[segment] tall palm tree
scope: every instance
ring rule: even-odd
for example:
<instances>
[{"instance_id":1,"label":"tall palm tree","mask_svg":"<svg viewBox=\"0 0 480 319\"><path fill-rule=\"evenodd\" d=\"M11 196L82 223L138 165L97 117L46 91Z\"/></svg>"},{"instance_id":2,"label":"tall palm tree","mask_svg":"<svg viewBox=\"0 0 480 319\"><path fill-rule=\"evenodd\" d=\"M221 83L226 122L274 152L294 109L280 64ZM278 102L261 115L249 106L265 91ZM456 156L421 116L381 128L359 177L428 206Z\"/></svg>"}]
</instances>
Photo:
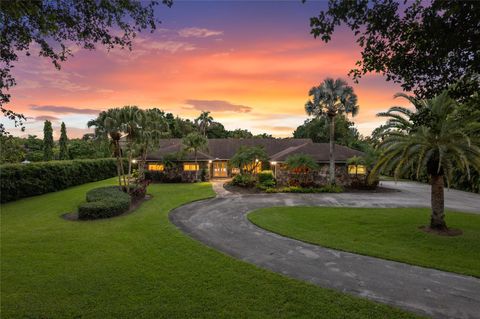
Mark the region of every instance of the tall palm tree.
<instances>
[{"instance_id":1,"label":"tall palm tree","mask_svg":"<svg viewBox=\"0 0 480 319\"><path fill-rule=\"evenodd\" d=\"M335 184L335 142L334 138L335 126L335 118L338 114L349 113L355 116L358 112L357 97L351 86L348 86L347 82L341 79L326 78L323 83L316 87L311 88L309 92L310 99L305 105L305 109L308 115L318 117L325 115L329 118L329 140L330 144L329 155L329 162L330 166L329 173L329 180L331 184Z\"/></svg>"},{"instance_id":2,"label":"tall palm tree","mask_svg":"<svg viewBox=\"0 0 480 319\"><path fill-rule=\"evenodd\" d=\"M413 128L391 130L386 132L383 140L378 146L382 152L379 159L371 173L377 173L383 170L393 171L396 179L409 170L416 169L417 175L425 168L431 180L431 212L430 229L445 231L447 227L444 217L444 179L450 182L454 169L458 169L470 176L470 168L480 170L480 140L477 136L469 135L465 128L468 123L460 123L455 115L457 108L456 102L448 96L447 91L432 99L421 101L423 111L427 112L432 119L427 123ZM411 122L409 127L414 127Z\"/></svg>"},{"instance_id":3,"label":"tall palm tree","mask_svg":"<svg viewBox=\"0 0 480 319\"><path fill-rule=\"evenodd\" d=\"M184 146L184 150L189 152L193 151L194 153L195 162L196 168L198 168L198 164L197 155L198 151L206 149L208 144L208 140L203 136L195 132L192 132L183 138L182 142ZM198 169L196 169L195 179L197 182L198 178Z\"/></svg>"},{"instance_id":4,"label":"tall palm tree","mask_svg":"<svg viewBox=\"0 0 480 319\"><path fill-rule=\"evenodd\" d=\"M167 122L163 115L162 111L156 108L145 110L139 122L140 129L138 134L140 145L140 152L142 160L139 166L139 175L142 180L144 176L144 168L146 160L147 153L152 150L158 147L161 138L169 136L169 127Z\"/></svg>"},{"instance_id":5,"label":"tall palm tree","mask_svg":"<svg viewBox=\"0 0 480 319\"><path fill-rule=\"evenodd\" d=\"M128 166L127 177L124 176L124 183L126 187L127 192L130 192L130 187L129 182L131 178L132 165L132 161L134 156L136 144L139 140L140 128L139 124L145 112L136 106L125 106L121 108L119 113L121 124L121 130L125 135L125 148L127 152L128 160Z\"/></svg>"},{"instance_id":6,"label":"tall palm tree","mask_svg":"<svg viewBox=\"0 0 480 319\"><path fill-rule=\"evenodd\" d=\"M202 112L198 118L196 119L195 120L196 125L197 124L199 128L201 133L206 137L206 131L209 126L213 123L213 117L209 115L212 112L208 111L202 111Z\"/></svg>"},{"instance_id":7,"label":"tall palm tree","mask_svg":"<svg viewBox=\"0 0 480 319\"><path fill-rule=\"evenodd\" d=\"M95 120L91 120L87 123L88 127L95 126L95 136L98 137L109 138L111 142L110 143L113 150L113 155L117 160L117 172L119 184L120 189L122 186L122 177L124 173L123 165L122 150L120 144L120 140L122 136L122 119L120 115L120 109L115 108L104 111L101 112Z\"/></svg>"}]
</instances>

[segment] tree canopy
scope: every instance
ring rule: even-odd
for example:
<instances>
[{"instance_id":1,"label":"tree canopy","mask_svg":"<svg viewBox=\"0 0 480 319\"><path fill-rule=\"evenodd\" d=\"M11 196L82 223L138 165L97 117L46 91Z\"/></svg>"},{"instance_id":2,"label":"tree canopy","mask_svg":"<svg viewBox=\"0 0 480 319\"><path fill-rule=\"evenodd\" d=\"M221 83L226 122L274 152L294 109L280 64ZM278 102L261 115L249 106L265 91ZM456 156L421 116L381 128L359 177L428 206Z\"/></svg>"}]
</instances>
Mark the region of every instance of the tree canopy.
<instances>
[{"instance_id":1,"label":"tree canopy","mask_svg":"<svg viewBox=\"0 0 480 319\"><path fill-rule=\"evenodd\" d=\"M0 60L3 64L0 68L0 109L9 119L14 120L16 125L21 126L26 117L5 108L5 104L10 101L9 88L17 84L11 73L12 68L22 52L28 56L33 52L38 50L38 55L50 59L57 69L72 55L72 46L81 47L85 49L95 49L96 45L101 45L111 50L116 47L125 48L131 48L133 39L137 33L145 29L153 31L159 22L155 17L154 9L160 2L168 6L172 6L172 0L118 0L100 1L86 0L82 1L72 0L11 0L0 2ZM0 133L6 133L3 124L0 124Z\"/></svg>"},{"instance_id":2,"label":"tree canopy","mask_svg":"<svg viewBox=\"0 0 480 319\"><path fill-rule=\"evenodd\" d=\"M342 25L347 26L354 34L357 42L362 49L361 58L349 73L357 82L365 73L376 72L385 75L387 79L401 84L404 90L413 91L419 98L431 98L438 94L459 79L463 78L467 79L480 73L480 1L441 0L401 2L393 0L354 1L346 0L329 0L328 9L319 13L319 15L310 19L311 33L325 42L330 41L335 30ZM474 86L465 86L459 93L467 97L480 88L477 82Z\"/></svg>"}]
</instances>

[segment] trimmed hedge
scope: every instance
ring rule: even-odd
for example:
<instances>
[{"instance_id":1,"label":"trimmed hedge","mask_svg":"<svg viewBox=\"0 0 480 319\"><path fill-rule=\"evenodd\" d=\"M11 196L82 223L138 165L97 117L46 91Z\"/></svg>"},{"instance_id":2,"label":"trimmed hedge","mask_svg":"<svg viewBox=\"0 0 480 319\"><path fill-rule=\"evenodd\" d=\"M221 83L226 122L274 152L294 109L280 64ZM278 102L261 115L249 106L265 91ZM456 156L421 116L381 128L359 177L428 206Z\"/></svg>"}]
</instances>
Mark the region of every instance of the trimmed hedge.
<instances>
[{"instance_id":1,"label":"trimmed hedge","mask_svg":"<svg viewBox=\"0 0 480 319\"><path fill-rule=\"evenodd\" d=\"M78 218L82 220L106 218L117 216L127 211L130 207L130 196L118 188L118 186L110 186L108 187L104 187L93 189L87 192L86 197L87 202L79 205L78 210Z\"/></svg>"},{"instance_id":2,"label":"trimmed hedge","mask_svg":"<svg viewBox=\"0 0 480 319\"><path fill-rule=\"evenodd\" d=\"M116 160L112 158L106 159L99 159L60 161L41 162L25 164L10 164L0 165L0 197L2 203L16 200L21 198L53 192L77 185L109 178L113 177L117 175L116 166Z\"/></svg>"}]
</instances>

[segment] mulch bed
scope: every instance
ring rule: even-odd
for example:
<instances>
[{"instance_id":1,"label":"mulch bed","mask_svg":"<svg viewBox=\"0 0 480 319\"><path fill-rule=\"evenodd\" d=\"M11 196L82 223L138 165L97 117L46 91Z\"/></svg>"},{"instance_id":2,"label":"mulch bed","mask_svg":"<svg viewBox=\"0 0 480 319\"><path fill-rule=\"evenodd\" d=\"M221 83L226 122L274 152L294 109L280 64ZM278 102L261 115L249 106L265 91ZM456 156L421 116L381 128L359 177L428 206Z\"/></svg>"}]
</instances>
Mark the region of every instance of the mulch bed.
<instances>
[{"instance_id":1,"label":"mulch bed","mask_svg":"<svg viewBox=\"0 0 480 319\"><path fill-rule=\"evenodd\" d=\"M147 194L144 198L131 203L129 210L122 214L108 218L101 218L103 219L107 219L119 217L127 215L135 211L143 202L151 199L152 197L151 195ZM91 221L100 220L98 219L80 220L78 217L78 213L76 212L69 212L71 213L66 213L61 215L62 218L69 221L80 221L82 222L87 221Z\"/></svg>"},{"instance_id":2,"label":"mulch bed","mask_svg":"<svg viewBox=\"0 0 480 319\"><path fill-rule=\"evenodd\" d=\"M231 185L227 183L223 185L224 189L225 189L230 192L236 194L259 194L266 193L254 187L250 188L247 188L236 186ZM343 193L390 193L401 192L398 190L380 186L373 189L354 189L346 188Z\"/></svg>"},{"instance_id":3,"label":"mulch bed","mask_svg":"<svg viewBox=\"0 0 480 319\"><path fill-rule=\"evenodd\" d=\"M386 187L379 186L374 189L356 189L346 188L344 192L347 193L389 193L402 192L399 190Z\"/></svg>"},{"instance_id":4,"label":"mulch bed","mask_svg":"<svg viewBox=\"0 0 480 319\"><path fill-rule=\"evenodd\" d=\"M455 229L451 228L444 230L433 229L428 226L420 226L417 228L421 230L424 232L434 234L441 236L453 237L454 236L459 236L463 234L463 231L459 229Z\"/></svg>"}]
</instances>

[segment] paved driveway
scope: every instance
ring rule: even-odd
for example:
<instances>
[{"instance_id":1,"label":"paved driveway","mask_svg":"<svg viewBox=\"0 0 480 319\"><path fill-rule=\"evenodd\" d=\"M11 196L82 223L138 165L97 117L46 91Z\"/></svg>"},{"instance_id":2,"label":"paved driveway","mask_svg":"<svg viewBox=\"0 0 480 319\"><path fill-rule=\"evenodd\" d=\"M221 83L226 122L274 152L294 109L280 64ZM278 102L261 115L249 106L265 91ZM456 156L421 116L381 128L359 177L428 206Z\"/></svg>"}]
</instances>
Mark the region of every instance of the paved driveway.
<instances>
[{"instance_id":1,"label":"paved driveway","mask_svg":"<svg viewBox=\"0 0 480 319\"><path fill-rule=\"evenodd\" d=\"M280 236L257 227L248 221L246 216L250 211L260 208L274 206L340 206L363 207L405 207L429 205L429 186L416 183L406 183L382 182L384 187L394 187L399 191L384 193L301 194L283 194L237 195L222 191L221 197L187 204L172 211L170 217L172 222L191 236L208 245L234 257L291 277L307 281L317 285L364 297L411 311L436 318L480 318L480 279L406 264L329 249ZM480 195L461 192L451 190L446 192L446 204L447 208L479 213Z\"/></svg>"}]
</instances>

